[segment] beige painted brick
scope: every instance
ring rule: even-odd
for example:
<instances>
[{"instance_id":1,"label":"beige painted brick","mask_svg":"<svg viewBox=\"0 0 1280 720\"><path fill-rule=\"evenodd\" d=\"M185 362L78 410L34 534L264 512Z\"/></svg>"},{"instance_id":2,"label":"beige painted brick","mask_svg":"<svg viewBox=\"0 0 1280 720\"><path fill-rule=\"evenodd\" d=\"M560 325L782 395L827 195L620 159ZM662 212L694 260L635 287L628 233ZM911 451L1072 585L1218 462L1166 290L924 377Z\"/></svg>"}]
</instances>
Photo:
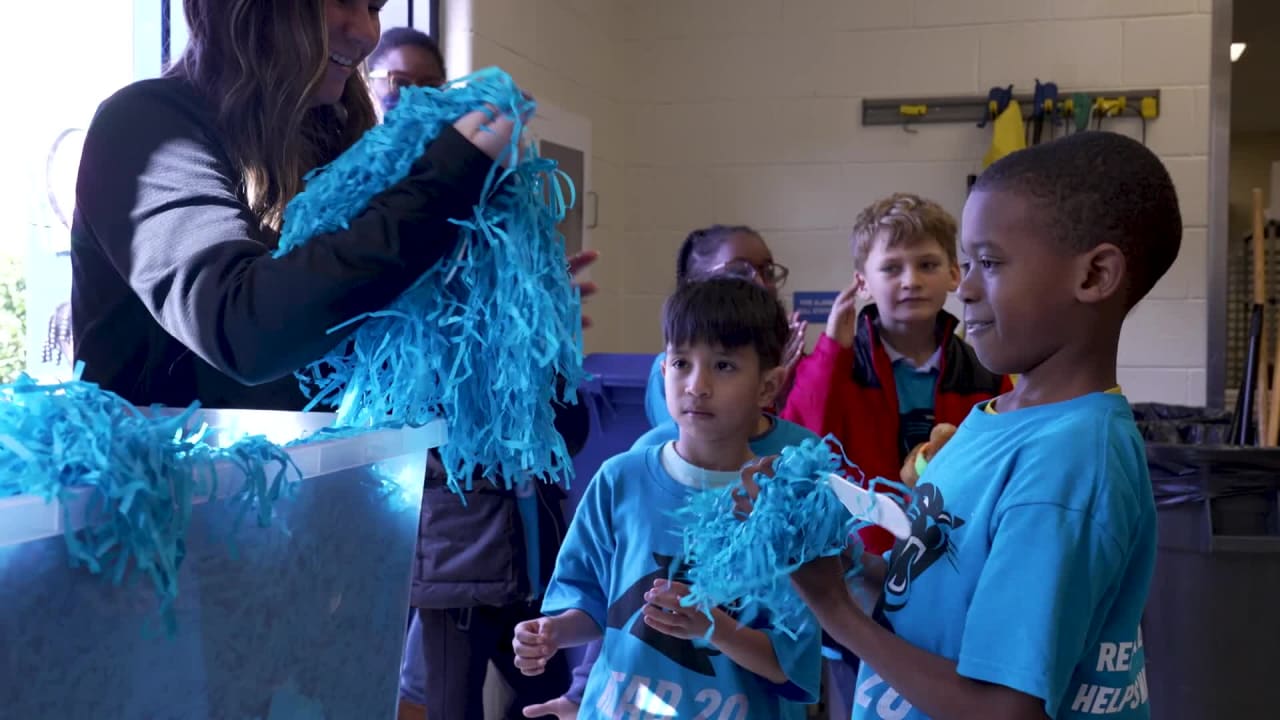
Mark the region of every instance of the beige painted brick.
<instances>
[{"instance_id":1,"label":"beige painted brick","mask_svg":"<svg viewBox=\"0 0 1280 720\"><path fill-rule=\"evenodd\" d=\"M783 28L789 32L811 33L817 31L829 31L904 28L911 27L913 18L913 9L911 0L786 0L783 11Z\"/></svg>"},{"instance_id":2,"label":"beige painted brick","mask_svg":"<svg viewBox=\"0 0 1280 720\"><path fill-rule=\"evenodd\" d=\"M700 107L698 112L703 114L694 125L700 133L694 139L713 165L722 165L784 163L792 160L789 149L797 134L804 132L804 125L799 119L803 106L812 100L753 98L733 101L721 101Z\"/></svg>"},{"instance_id":3,"label":"beige painted brick","mask_svg":"<svg viewBox=\"0 0 1280 720\"><path fill-rule=\"evenodd\" d=\"M1120 21L1103 20L1032 23L986 27L982 30L979 84L982 88L1014 84L1016 92L1033 92L1035 79L1056 82L1061 90L1098 89L1118 86L1121 81L1120 74L1122 25Z\"/></svg>"},{"instance_id":4,"label":"beige painted brick","mask_svg":"<svg viewBox=\"0 0 1280 720\"><path fill-rule=\"evenodd\" d=\"M1074 19L1116 17L1141 17L1198 12L1197 0L1054 0L1054 16L1061 19Z\"/></svg>"},{"instance_id":5,"label":"beige painted brick","mask_svg":"<svg viewBox=\"0 0 1280 720\"><path fill-rule=\"evenodd\" d=\"M623 234L621 247L616 248L615 259L621 266L622 281L618 288L625 294L667 295L675 286L675 271L678 249L691 227L681 231L671 230L630 231Z\"/></svg>"},{"instance_id":6,"label":"beige painted brick","mask_svg":"<svg viewBox=\"0 0 1280 720\"><path fill-rule=\"evenodd\" d=\"M473 31L515 54L536 61L538 36L534 30L539 14L550 4L543 0L486 0L471 3Z\"/></svg>"},{"instance_id":7,"label":"beige painted brick","mask_svg":"<svg viewBox=\"0 0 1280 720\"><path fill-rule=\"evenodd\" d=\"M616 292L625 291L626 268L624 234L621 228L612 228L598 227L589 231L590 235L589 249L596 250L600 255L599 260L584 272L583 279L595 282L601 288Z\"/></svg>"},{"instance_id":8,"label":"beige painted brick","mask_svg":"<svg viewBox=\"0 0 1280 720\"><path fill-rule=\"evenodd\" d=\"M537 9L532 27L523 28L522 36L532 34L534 41L533 53L530 57L537 63L562 76L581 82L581 75L585 70L583 65L578 62L578 55L588 41L583 25L576 15L551 0L536 0L533 4Z\"/></svg>"},{"instance_id":9,"label":"beige painted brick","mask_svg":"<svg viewBox=\"0 0 1280 720\"><path fill-rule=\"evenodd\" d=\"M952 123L916 126L916 133L907 132L900 126L862 126L862 100L858 98L814 98L803 101L793 101L787 109L788 128L784 133L786 160L790 162L874 162L977 161L985 151L990 131L979 129L968 123Z\"/></svg>"},{"instance_id":10,"label":"beige painted brick","mask_svg":"<svg viewBox=\"0 0 1280 720\"><path fill-rule=\"evenodd\" d=\"M1147 144L1154 151L1165 156L1192 155L1208 155L1209 126L1208 117L1209 112L1207 88L1202 87L1189 88L1170 88L1162 90L1159 105L1159 117L1147 124ZM1131 119L1128 124L1135 127L1139 122Z\"/></svg>"},{"instance_id":11,"label":"beige painted brick","mask_svg":"<svg viewBox=\"0 0 1280 720\"><path fill-rule=\"evenodd\" d=\"M564 88L564 80L529 59L505 47L482 35L473 35L472 40L472 56L473 68L477 70L487 67L496 66L509 73L518 85L526 91L559 105L563 105Z\"/></svg>"},{"instance_id":12,"label":"beige painted brick","mask_svg":"<svg viewBox=\"0 0 1280 720\"><path fill-rule=\"evenodd\" d=\"M1203 367L1207 349L1207 330L1204 300L1174 300L1146 299L1136 306L1126 321L1119 348L1119 360L1121 365L1130 367L1181 368Z\"/></svg>"},{"instance_id":13,"label":"beige painted brick","mask_svg":"<svg viewBox=\"0 0 1280 720\"><path fill-rule=\"evenodd\" d=\"M712 143L723 133L733 132L740 118L723 116L715 111L722 106L721 102L669 102L669 104L655 105L653 110L652 143L649 159L653 165L705 165L719 159L712 150Z\"/></svg>"},{"instance_id":14,"label":"beige painted brick","mask_svg":"<svg viewBox=\"0 0 1280 720\"><path fill-rule=\"evenodd\" d=\"M650 166L655 153L653 128L655 123L656 105L649 103L632 103L621 103L621 124L624 142L623 146L627 164L633 166Z\"/></svg>"},{"instance_id":15,"label":"beige painted brick","mask_svg":"<svg viewBox=\"0 0 1280 720\"><path fill-rule=\"evenodd\" d=\"M1210 52L1210 17L1205 15L1186 15L1172 17L1123 20L1123 83L1130 85L1207 85L1209 80Z\"/></svg>"},{"instance_id":16,"label":"beige painted brick","mask_svg":"<svg viewBox=\"0 0 1280 720\"><path fill-rule=\"evenodd\" d=\"M623 78L623 46L612 37L583 25L584 29L580 47L574 60L580 66L575 73L569 74L596 93L606 96L616 93Z\"/></svg>"},{"instance_id":17,"label":"beige painted brick","mask_svg":"<svg viewBox=\"0 0 1280 720\"><path fill-rule=\"evenodd\" d=\"M619 82L611 94L613 98L628 104L639 104L655 102L657 91L657 74L654 60L658 55L655 41L651 39L642 40L626 40L620 43L620 67Z\"/></svg>"},{"instance_id":18,"label":"beige painted brick","mask_svg":"<svg viewBox=\"0 0 1280 720\"><path fill-rule=\"evenodd\" d=\"M1212 14L1215 0L1199 0L1199 10L1201 13Z\"/></svg>"},{"instance_id":19,"label":"beige painted brick","mask_svg":"<svg viewBox=\"0 0 1280 720\"><path fill-rule=\"evenodd\" d=\"M817 82L805 73L811 71L810 62L811 52L803 40L796 44L794 38L779 39L776 33L761 34L717 35L691 38L685 41L694 45L702 64L682 66L678 71L685 74L686 90L691 94L674 99L698 101L755 98L804 96L813 94Z\"/></svg>"},{"instance_id":20,"label":"beige painted brick","mask_svg":"<svg viewBox=\"0 0 1280 720\"><path fill-rule=\"evenodd\" d=\"M626 226L628 230L671 229L682 232L717 221L713 198L717 189L714 172L704 168L634 167L627 170Z\"/></svg>"},{"instance_id":21,"label":"beige painted brick","mask_svg":"<svg viewBox=\"0 0 1280 720\"><path fill-rule=\"evenodd\" d=\"M766 239L777 261L791 269L784 294L789 295L797 291L837 291L850 284L853 270L848 241L848 231L842 228L817 231L776 231L767 234Z\"/></svg>"},{"instance_id":22,"label":"beige painted brick","mask_svg":"<svg viewBox=\"0 0 1280 720\"><path fill-rule=\"evenodd\" d=\"M915 0L914 24L920 27L1019 22L1052 18L1053 0L966 0L960 3L953 0Z\"/></svg>"},{"instance_id":23,"label":"beige painted brick","mask_svg":"<svg viewBox=\"0 0 1280 720\"><path fill-rule=\"evenodd\" d=\"M1155 299L1204 299L1207 294L1207 232L1204 227L1184 229L1180 252L1173 266L1152 290L1148 297Z\"/></svg>"},{"instance_id":24,"label":"beige painted brick","mask_svg":"<svg viewBox=\"0 0 1280 720\"><path fill-rule=\"evenodd\" d=\"M594 154L611 162L621 164L627 160L630 141L626 133L627 124L626 107L620 102L606 97L598 96L595 99L595 111L591 117L592 123L592 150Z\"/></svg>"},{"instance_id":25,"label":"beige painted brick","mask_svg":"<svg viewBox=\"0 0 1280 720\"><path fill-rule=\"evenodd\" d=\"M684 33L698 38L709 35L758 34L776 35L783 22L783 0L694 0L687 3L687 19L684 25Z\"/></svg>"},{"instance_id":26,"label":"beige painted brick","mask_svg":"<svg viewBox=\"0 0 1280 720\"><path fill-rule=\"evenodd\" d=\"M601 290L587 300L584 305L584 314L591 318L592 326L584 331L584 352L587 354L603 352L622 352L624 345L624 335L622 319L622 295L614 290L607 289L602 286Z\"/></svg>"},{"instance_id":27,"label":"beige painted brick","mask_svg":"<svg viewBox=\"0 0 1280 720\"><path fill-rule=\"evenodd\" d=\"M831 97L906 96L917 94L961 94L977 92L980 29L974 28L948 28L942 29L825 33L811 38L816 56L813 72L818 79L816 90L819 95Z\"/></svg>"},{"instance_id":28,"label":"beige painted brick","mask_svg":"<svg viewBox=\"0 0 1280 720\"><path fill-rule=\"evenodd\" d=\"M626 201L626 171L621 164L593 155L592 160L592 185L587 189L598 194L595 210L597 229L622 230L625 226L625 215L623 208ZM587 203L580 193L579 202ZM588 214L592 211L587 209Z\"/></svg>"},{"instance_id":29,"label":"beige painted brick","mask_svg":"<svg viewBox=\"0 0 1280 720\"><path fill-rule=\"evenodd\" d=\"M855 163L844 166L843 197L841 227L850 227L857 213L870 204L895 192L911 192L934 200L959 220L966 195L966 175L975 170L972 164L965 162L922 162L918 163Z\"/></svg>"},{"instance_id":30,"label":"beige painted brick","mask_svg":"<svg viewBox=\"0 0 1280 720\"><path fill-rule=\"evenodd\" d=\"M716 83L719 78L717 71L726 64L715 58L721 47L730 48L735 47L726 37L692 38L680 37L653 41L654 50L643 62L648 66L640 68L642 72L649 73L652 80L650 99L656 102L680 102L705 101L712 98L735 97L716 90ZM765 59L756 54L755 61L758 66L766 65Z\"/></svg>"},{"instance_id":31,"label":"beige painted brick","mask_svg":"<svg viewBox=\"0 0 1280 720\"><path fill-rule=\"evenodd\" d=\"M557 0L559 4L574 13L584 21L592 31L613 37L621 37L616 34L619 28L617 20L622 14L622 3L615 0Z\"/></svg>"},{"instance_id":32,"label":"beige painted brick","mask_svg":"<svg viewBox=\"0 0 1280 720\"><path fill-rule=\"evenodd\" d=\"M1162 158L1175 184L1182 213L1184 227L1207 226L1208 182L1208 160L1206 156Z\"/></svg>"},{"instance_id":33,"label":"beige painted brick","mask_svg":"<svg viewBox=\"0 0 1280 720\"><path fill-rule=\"evenodd\" d=\"M1117 374L1117 379L1127 399L1132 402L1156 402L1181 405L1187 403L1188 370L1182 369L1152 368L1142 367L1119 367Z\"/></svg>"},{"instance_id":34,"label":"beige painted brick","mask_svg":"<svg viewBox=\"0 0 1280 720\"><path fill-rule=\"evenodd\" d=\"M713 197L714 214L724 222L744 223L756 226L762 230L835 228L844 222L847 209L843 202L842 166L832 165L768 165L716 168L711 171L711 184L707 189Z\"/></svg>"},{"instance_id":35,"label":"beige painted brick","mask_svg":"<svg viewBox=\"0 0 1280 720\"><path fill-rule=\"evenodd\" d=\"M684 0L621 0L617 11L621 33L620 37L625 40L650 40L680 36L684 34L688 15L688 7Z\"/></svg>"},{"instance_id":36,"label":"beige painted brick","mask_svg":"<svg viewBox=\"0 0 1280 720\"><path fill-rule=\"evenodd\" d=\"M666 295L629 295L622 296L621 329L624 335L619 348L619 352L654 353L662 349L661 310Z\"/></svg>"}]
</instances>

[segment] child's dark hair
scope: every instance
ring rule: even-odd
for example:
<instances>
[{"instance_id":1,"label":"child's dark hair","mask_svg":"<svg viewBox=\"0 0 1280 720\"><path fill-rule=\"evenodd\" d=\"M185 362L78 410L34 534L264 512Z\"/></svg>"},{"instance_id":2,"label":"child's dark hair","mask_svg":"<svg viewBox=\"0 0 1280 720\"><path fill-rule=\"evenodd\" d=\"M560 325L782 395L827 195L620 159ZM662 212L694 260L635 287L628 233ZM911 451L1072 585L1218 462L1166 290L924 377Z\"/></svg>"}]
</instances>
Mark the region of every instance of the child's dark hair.
<instances>
[{"instance_id":1,"label":"child's dark hair","mask_svg":"<svg viewBox=\"0 0 1280 720\"><path fill-rule=\"evenodd\" d=\"M739 278L715 277L681 283L675 292L666 300L663 310L663 328L666 345L673 347L704 343L731 350L750 345L757 351L762 371L779 367L789 334L789 325L785 311L775 296L755 283Z\"/></svg>"},{"instance_id":2,"label":"child's dark hair","mask_svg":"<svg viewBox=\"0 0 1280 720\"><path fill-rule=\"evenodd\" d=\"M1136 305L1171 267L1179 252L1182 233L1182 222L1176 192L1169 173L1157 156L1141 143L1126 136L1104 131L1089 131L1011 153L988 167L976 181L973 191L1002 191L1022 194L1037 204L1044 213L1044 232L1073 252L1086 252L1105 242L1115 245L1123 252L1129 277L1126 298L1127 308Z\"/></svg>"},{"instance_id":3,"label":"child's dark hair","mask_svg":"<svg viewBox=\"0 0 1280 720\"><path fill-rule=\"evenodd\" d=\"M697 262L704 262L715 255L723 243L736 234L746 234L759 237L759 233L751 227L743 225L726 225L716 224L704 228L700 228L690 232L683 242L678 252L676 274L677 284L682 284L694 279L692 266Z\"/></svg>"},{"instance_id":4,"label":"child's dark hair","mask_svg":"<svg viewBox=\"0 0 1280 720\"><path fill-rule=\"evenodd\" d=\"M369 56L367 62L370 68L378 66L387 53L394 49L409 46L422 49L434 58L443 72L445 68L444 58L435 40L425 33L410 27L396 27L385 31L381 36L379 43L375 49Z\"/></svg>"}]
</instances>

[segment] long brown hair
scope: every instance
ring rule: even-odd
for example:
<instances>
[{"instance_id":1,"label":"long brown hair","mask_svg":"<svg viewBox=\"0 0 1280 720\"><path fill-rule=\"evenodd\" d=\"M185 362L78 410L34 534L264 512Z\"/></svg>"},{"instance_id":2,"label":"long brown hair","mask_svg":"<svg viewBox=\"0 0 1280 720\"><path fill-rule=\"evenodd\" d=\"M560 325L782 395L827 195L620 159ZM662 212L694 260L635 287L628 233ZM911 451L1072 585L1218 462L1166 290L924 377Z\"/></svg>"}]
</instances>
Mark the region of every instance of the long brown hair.
<instances>
[{"instance_id":1,"label":"long brown hair","mask_svg":"<svg viewBox=\"0 0 1280 720\"><path fill-rule=\"evenodd\" d=\"M169 74L184 77L217 108L217 119L229 156L241 175L245 199L264 227L279 232L286 204L302 190L304 174L334 159L377 122L377 114L363 73L351 74L338 104L310 107L310 98L326 72L329 53L324 0L184 0L189 32L188 46Z\"/></svg>"}]
</instances>

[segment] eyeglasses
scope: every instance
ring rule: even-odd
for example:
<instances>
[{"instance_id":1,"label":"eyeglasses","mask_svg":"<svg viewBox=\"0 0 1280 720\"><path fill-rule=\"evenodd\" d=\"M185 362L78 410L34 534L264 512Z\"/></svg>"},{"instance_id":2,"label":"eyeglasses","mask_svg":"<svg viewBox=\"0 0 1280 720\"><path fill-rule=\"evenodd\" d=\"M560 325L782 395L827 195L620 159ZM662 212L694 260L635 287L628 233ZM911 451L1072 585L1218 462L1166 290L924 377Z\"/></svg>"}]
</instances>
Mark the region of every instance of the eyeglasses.
<instances>
[{"instance_id":1,"label":"eyeglasses","mask_svg":"<svg viewBox=\"0 0 1280 720\"><path fill-rule=\"evenodd\" d=\"M423 86L438 86L443 81L438 82L433 78L421 79L413 77L405 73L383 69L378 69L370 72L369 77L376 84L385 83L392 91L397 92L405 88Z\"/></svg>"},{"instance_id":2,"label":"eyeglasses","mask_svg":"<svg viewBox=\"0 0 1280 720\"><path fill-rule=\"evenodd\" d=\"M732 277L752 281L761 281L776 288L781 288L785 283L789 275L789 268L772 262L756 265L744 259L737 259L722 264L712 269L711 275Z\"/></svg>"}]
</instances>

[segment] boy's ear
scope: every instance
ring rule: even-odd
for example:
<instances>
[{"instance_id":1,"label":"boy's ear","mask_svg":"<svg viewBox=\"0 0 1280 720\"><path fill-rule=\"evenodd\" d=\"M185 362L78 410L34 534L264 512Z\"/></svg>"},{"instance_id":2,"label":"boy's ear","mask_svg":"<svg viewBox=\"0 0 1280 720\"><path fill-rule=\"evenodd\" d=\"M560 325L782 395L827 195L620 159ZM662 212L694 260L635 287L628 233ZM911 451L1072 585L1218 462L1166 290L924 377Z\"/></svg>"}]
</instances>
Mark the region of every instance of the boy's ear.
<instances>
[{"instance_id":1,"label":"boy's ear","mask_svg":"<svg viewBox=\"0 0 1280 720\"><path fill-rule=\"evenodd\" d=\"M949 274L950 281L949 284L949 292L953 293L957 292L961 279L961 272L959 263L954 261L950 263Z\"/></svg>"},{"instance_id":2,"label":"boy's ear","mask_svg":"<svg viewBox=\"0 0 1280 720\"><path fill-rule=\"evenodd\" d=\"M781 367L776 367L763 373L762 372L758 402L761 409L769 407L774 401L780 389L785 373L785 369Z\"/></svg>"},{"instance_id":3,"label":"boy's ear","mask_svg":"<svg viewBox=\"0 0 1280 720\"><path fill-rule=\"evenodd\" d=\"M856 297L861 300L868 301L872 299L866 280L866 276L864 272L860 271L855 271L853 275L853 281L857 288Z\"/></svg>"},{"instance_id":4,"label":"boy's ear","mask_svg":"<svg viewBox=\"0 0 1280 720\"><path fill-rule=\"evenodd\" d=\"M1127 281L1127 267L1123 252L1115 244L1103 243L1077 257L1077 276L1075 293L1078 301L1089 304L1099 303L1110 299L1124 292Z\"/></svg>"}]
</instances>

